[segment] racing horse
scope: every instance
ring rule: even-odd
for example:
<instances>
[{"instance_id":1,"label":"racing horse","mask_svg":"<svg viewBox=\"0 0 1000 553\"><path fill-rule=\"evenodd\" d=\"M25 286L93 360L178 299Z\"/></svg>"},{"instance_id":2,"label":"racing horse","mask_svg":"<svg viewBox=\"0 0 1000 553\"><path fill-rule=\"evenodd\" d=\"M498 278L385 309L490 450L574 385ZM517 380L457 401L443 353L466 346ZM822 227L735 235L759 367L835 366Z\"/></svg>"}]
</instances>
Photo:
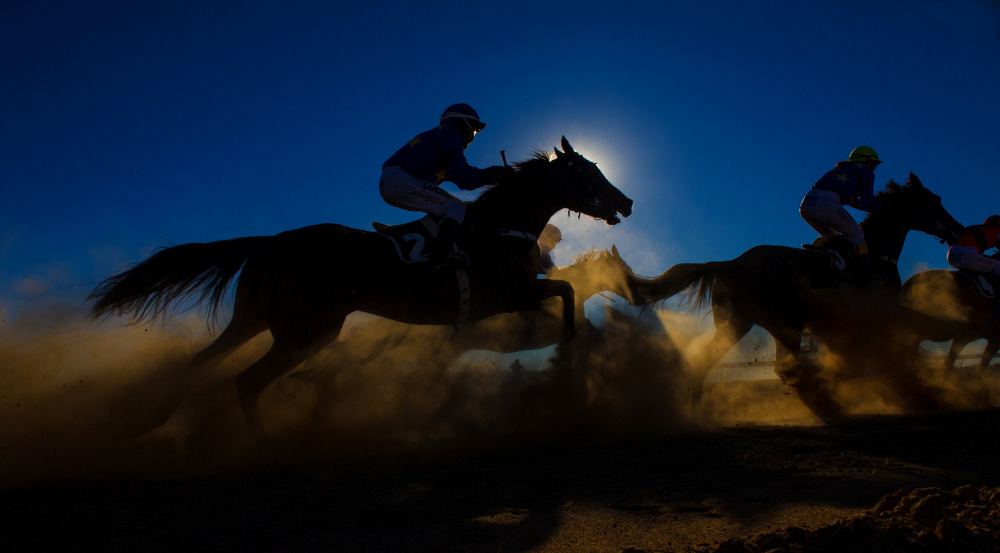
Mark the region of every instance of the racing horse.
<instances>
[{"instance_id":1,"label":"racing horse","mask_svg":"<svg viewBox=\"0 0 1000 553\"><path fill-rule=\"evenodd\" d=\"M560 342L564 335L564 325L561 315L544 307L539 310L500 313L472 324L458 325L453 329L407 326L394 321L379 319L365 322L362 334L378 336L377 341L365 350L369 354L357 359L359 363L370 364L385 351L392 351L415 341L431 346L428 353L438 365L446 367L463 353L472 349L501 353L511 353L545 348ZM595 330L586 318L583 309L584 302L591 297L607 291L629 300L626 278L634 274L613 245L611 250L593 250L580 254L569 266L553 268L545 278L566 281L574 288L575 310L578 332L587 332L584 336L598 340ZM298 371L297 376L308 380L313 376Z\"/></svg>"},{"instance_id":2,"label":"racing horse","mask_svg":"<svg viewBox=\"0 0 1000 553\"><path fill-rule=\"evenodd\" d=\"M800 357L803 332L810 320L819 310L815 290L858 287L846 270L850 246L842 236L828 243L829 250L810 246L799 248L771 245L756 246L730 261L677 264L655 278L633 278L630 286L637 305L648 307L687 290L692 291L687 300L695 310L710 303L716 332L693 362L692 403L696 408L700 405L705 379L712 367L756 324L770 333L774 339L778 360L792 356L798 362L778 375L795 389L806 405L823 420L832 420L843 416L840 409L819 379L817 369L809 360ZM953 239L963 227L943 208L940 197L925 187L911 172L907 183L901 186L890 179L885 189L877 194L882 206L867 215L860 225L864 232L871 258L872 270L881 282L864 291L894 298L901 284L896 263L909 230L918 230L943 239Z\"/></svg>"},{"instance_id":3,"label":"racing horse","mask_svg":"<svg viewBox=\"0 0 1000 553\"><path fill-rule=\"evenodd\" d=\"M920 272L912 276L904 283L900 292L900 302L919 311L934 312L938 315L934 320L936 324L923 326L916 339L937 342L952 341L947 356L947 366L952 367L963 349L972 341L986 338L986 345L980 358L979 368L987 368L1000 347L1000 302L989 275L959 271L934 269Z\"/></svg>"},{"instance_id":4,"label":"racing horse","mask_svg":"<svg viewBox=\"0 0 1000 553\"><path fill-rule=\"evenodd\" d=\"M507 353L544 348L558 343L561 333L562 319L545 309L504 314L473 325L465 325L457 329L452 340L455 350L479 349L501 353ZM579 255L569 266L553 268L544 279L566 281L574 288L575 310L578 331L581 325L588 336L596 338L595 330L584 314L584 301L607 290L628 300L627 278L634 274L631 268L621 257L616 247L612 246L611 250L592 250Z\"/></svg>"},{"instance_id":5,"label":"racing horse","mask_svg":"<svg viewBox=\"0 0 1000 553\"><path fill-rule=\"evenodd\" d=\"M476 321L498 313L539 309L541 300L556 296L562 299L565 337L573 336L575 324L574 290L566 281L536 279L530 259L537 237L552 215L565 208L615 225L631 214L633 202L607 180L596 164L575 151L564 136L553 157L542 151L515 166L514 178L485 190L470 206L458 243L473 261L467 269L451 272L431 272L427 262L408 263L400 254L399 245L383 234L329 223L305 227L271 236L245 237L206 243L189 243L161 249L144 261L100 282L88 298L92 319L112 314L129 315L133 324L166 315L172 306L187 300L206 305L209 319L214 321L231 282L235 284L231 321L214 341L193 357L188 370L222 358L268 329L274 342L266 353L238 375L235 382L241 407L252 436L259 442L267 439L258 405L259 396L269 385L338 338L348 314L359 311L410 324L437 325Z\"/></svg>"}]
</instances>

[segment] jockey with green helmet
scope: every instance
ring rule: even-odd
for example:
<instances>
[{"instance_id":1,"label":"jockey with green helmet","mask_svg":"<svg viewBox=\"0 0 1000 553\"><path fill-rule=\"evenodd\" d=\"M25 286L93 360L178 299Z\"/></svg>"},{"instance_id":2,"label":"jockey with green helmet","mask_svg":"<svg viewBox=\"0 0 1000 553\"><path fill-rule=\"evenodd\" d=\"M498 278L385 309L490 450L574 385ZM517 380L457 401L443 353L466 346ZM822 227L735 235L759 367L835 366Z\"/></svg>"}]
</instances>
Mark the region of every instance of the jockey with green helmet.
<instances>
[{"instance_id":1,"label":"jockey with green helmet","mask_svg":"<svg viewBox=\"0 0 1000 553\"><path fill-rule=\"evenodd\" d=\"M476 134L486 127L475 110L466 103L449 105L440 117L439 125L418 135L406 143L385 162L379 184L380 195L388 204L407 210L427 213L441 218L435 247L431 255L432 267L439 268L446 264L458 268L468 265L468 257L456 249L455 241L466 211L466 203L439 187L444 182L451 182L463 190L472 190L510 178L515 173L511 167L497 166L481 169L469 165L463 151L474 141Z\"/></svg>"},{"instance_id":2,"label":"jockey with green helmet","mask_svg":"<svg viewBox=\"0 0 1000 553\"><path fill-rule=\"evenodd\" d=\"M864 235L857 222L844 207L846 205L862 211L870 212L878 208L880 204L874 193L874 170L881 162L875 150L866 146L859 146L852 151L848 159L835 164L834 168L823 175L803 198L799 208L800 216L821 235L814 244L821 245L834 236L843 235L852 245L863 274L863 279L870 279L870 262Z\"/></svg>"}]
</instances>

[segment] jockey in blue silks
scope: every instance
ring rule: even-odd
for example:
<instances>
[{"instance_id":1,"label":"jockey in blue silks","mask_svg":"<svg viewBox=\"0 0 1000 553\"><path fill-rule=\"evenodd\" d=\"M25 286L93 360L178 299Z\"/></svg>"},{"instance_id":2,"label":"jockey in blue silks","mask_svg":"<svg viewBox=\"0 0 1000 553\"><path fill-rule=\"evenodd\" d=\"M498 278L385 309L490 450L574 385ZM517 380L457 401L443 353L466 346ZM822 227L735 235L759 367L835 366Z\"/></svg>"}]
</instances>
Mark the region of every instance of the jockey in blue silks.
<instances>
[{"instance_id":1,"label":"jockey in blue silks","mask_svg":"<svg viewBox=\"0 0 1000 553\"><path fill-rule=\"evenodd\" d=\"M855 256L861 269L865 274L860 276L870 279L870 262L864 234L856 221L842 206L847 205L862 211L870 212L878 208L879 202L874 193L874 170L881 162L875 150L865 146L859 146L853 150L847 160L836 163L835 167L823 175L803 198L799 208L800 216L821 235L814 244L820 246L833 237L842 234L853 246Z\"/></svg>"},{"instance_id":2,"label":"jockey in blue silks","mask_svg":"<svg viewBox=\"0 0 1000 553\"><path fill-rule=\"evenodd\" d=\"M454 246L456 237L466 212L466 203L439 187L444 182L452 182L463 190L471 190L505 181L514 174L514 169L507 166L497 166L481 169L469 166L463 151L474 141L476 134L487 126L472 107L462 103L449 106L441 116L439 126L421 133L405 144L384 163L379 185L380 194L388 204L407 210L427 213L441 218L436 243L431 255L432 266L437 270L444 268L460 268L468 266L468 257Z\"/></svg>"}]
</instances>

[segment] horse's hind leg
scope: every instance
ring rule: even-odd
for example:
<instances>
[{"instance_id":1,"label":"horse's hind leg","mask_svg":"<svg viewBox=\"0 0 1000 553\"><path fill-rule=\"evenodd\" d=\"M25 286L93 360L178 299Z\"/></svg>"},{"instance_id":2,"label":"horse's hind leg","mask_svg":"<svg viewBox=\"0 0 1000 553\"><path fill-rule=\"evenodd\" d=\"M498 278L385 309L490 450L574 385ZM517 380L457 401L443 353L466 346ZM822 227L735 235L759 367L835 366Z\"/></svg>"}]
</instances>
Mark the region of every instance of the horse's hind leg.
<instances>
[{"instance_id":1,"label":"horse's hind leg","mask_svg":"<svg viewBox=\"0 0 1000 553\"><path fill-rule=\"evenodd\" d=\"M780 332L773 332L776 350L776 372L782 381L794 389L802 402L816 415L825 422L832 422L843 418L843 410L835 400L830 386L820 375L820 367L815 360L801 354L802 329L788 328Z\"/></svg>"},{"instance_id":2,"label":"horse's hind leg","mask_svg":"<svg viewBox=\"0 0 1000 553\"><path fill-rule=\"evenodd\" d=\"M248 368L237 376L236 383L240 404L251 434L255 441L262 442L267 440L258 406L260 394L273 382L299 365L317 352L338 336L346 319L346 315L325 316L321 321L302 314L296 321L273 325L271 329L274 339L274 343L267 353Z\"/></svg>"},{"instance_id":3,"label":"horse's hind leg","mask_svg":"<svg viewBox=\"0 0 1000 553\"><path fill-rule=\"evenodd\" d=\"M735 346L738 341L752 329L753 323L717 317L715 321L716 331L708 344L704 346L692 362L693 373L690 380L692 413L697 413L701 411L707 376L718 361Z\"/></svg>"},{"instance_id":4,"label":"horse's hind leg","mask_svg":"<svg viewBox=\"0 0 1000 553\"><path fill-rule=\"evenodd\" d=\"M162 426L167 422L190 391L192 381L209 364L230 354L267 328L266 323L251 314L248 309L240 309L238 304L234 308L232 320L217 338L193 357L189 363L179 374L171 375L170 380L164 383L166 394L146 415L135 418L123 435L130 437L136 437Z\"/></svg>"}]
</instances>

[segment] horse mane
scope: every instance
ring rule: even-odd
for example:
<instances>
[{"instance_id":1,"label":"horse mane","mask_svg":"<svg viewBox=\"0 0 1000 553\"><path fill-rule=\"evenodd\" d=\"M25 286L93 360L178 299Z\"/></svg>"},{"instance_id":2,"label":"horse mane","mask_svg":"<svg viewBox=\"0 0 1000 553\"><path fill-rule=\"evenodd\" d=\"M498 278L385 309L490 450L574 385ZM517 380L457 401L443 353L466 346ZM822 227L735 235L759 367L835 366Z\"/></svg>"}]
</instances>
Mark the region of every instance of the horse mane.
<instances>
[{"instance_id":1,"label":"horse mane","mask_svg":"<svg viewBox=\"0 0 1000 553\"><path fill-rule=\"evenodd\" d=\"M477 200L487 199L499 190L504 190L511 189L534 182L534 176L542 171L551 161L551 157L546 151L540 150L536 150L529 159L512 164L519 178L515 179L503 184L488 185Z\"/></svg>"},{"instance_id":2,"label":"horse mane","mask_svg":"<svg viewBox=\"0 0 1000 553\"><path fill-rule=\"evenodd\" d=\"M880 203L884 206L889 206L902 200L905 198L904 194L908 191L918 188L923 188L922 184L918 179L914 182L915 177L911 172L910 177L903 185L890 178L887 182L883 190L877 192L875 196ZM872 211L866 214L862 223L866 223L874 214Z\"/></svg>"},{"instance_id":3,"label":"horse mane","mask_svg":"<svg viewBox=\"0 0 1000 553\"><path fill-rule=\"evenodd\" d=\"M571 259L571 265L586 262L599 260L610 254L607 249L599 249L595 248L588 251L580 253L575 256Z\"/></svg>"},{"instance_id":4,"label":"horse mane","mask_svg":"<svg viewBox=\"0 0 1000 553\"><path fill-rule=\"evenodd\" d=\"M526 170L531 171L538 167L548 164L551 160L550 154L544 150L535 150L529 159L519 162L514 162L514 167L519 170Z\"/></svg>"},{"instance_id":5,"label":"horse mane","mask_svg":"<svg viewBox=\"0 0 1000 553\"><path fill-rule=\"evenodd\" d=\"M894 179L890 178L886 184L884 190L878 192L876 195L880 200L887 196L900 193L909 185L909 181L904 185L897 183Z\"/></svg>"}]
</instances>

